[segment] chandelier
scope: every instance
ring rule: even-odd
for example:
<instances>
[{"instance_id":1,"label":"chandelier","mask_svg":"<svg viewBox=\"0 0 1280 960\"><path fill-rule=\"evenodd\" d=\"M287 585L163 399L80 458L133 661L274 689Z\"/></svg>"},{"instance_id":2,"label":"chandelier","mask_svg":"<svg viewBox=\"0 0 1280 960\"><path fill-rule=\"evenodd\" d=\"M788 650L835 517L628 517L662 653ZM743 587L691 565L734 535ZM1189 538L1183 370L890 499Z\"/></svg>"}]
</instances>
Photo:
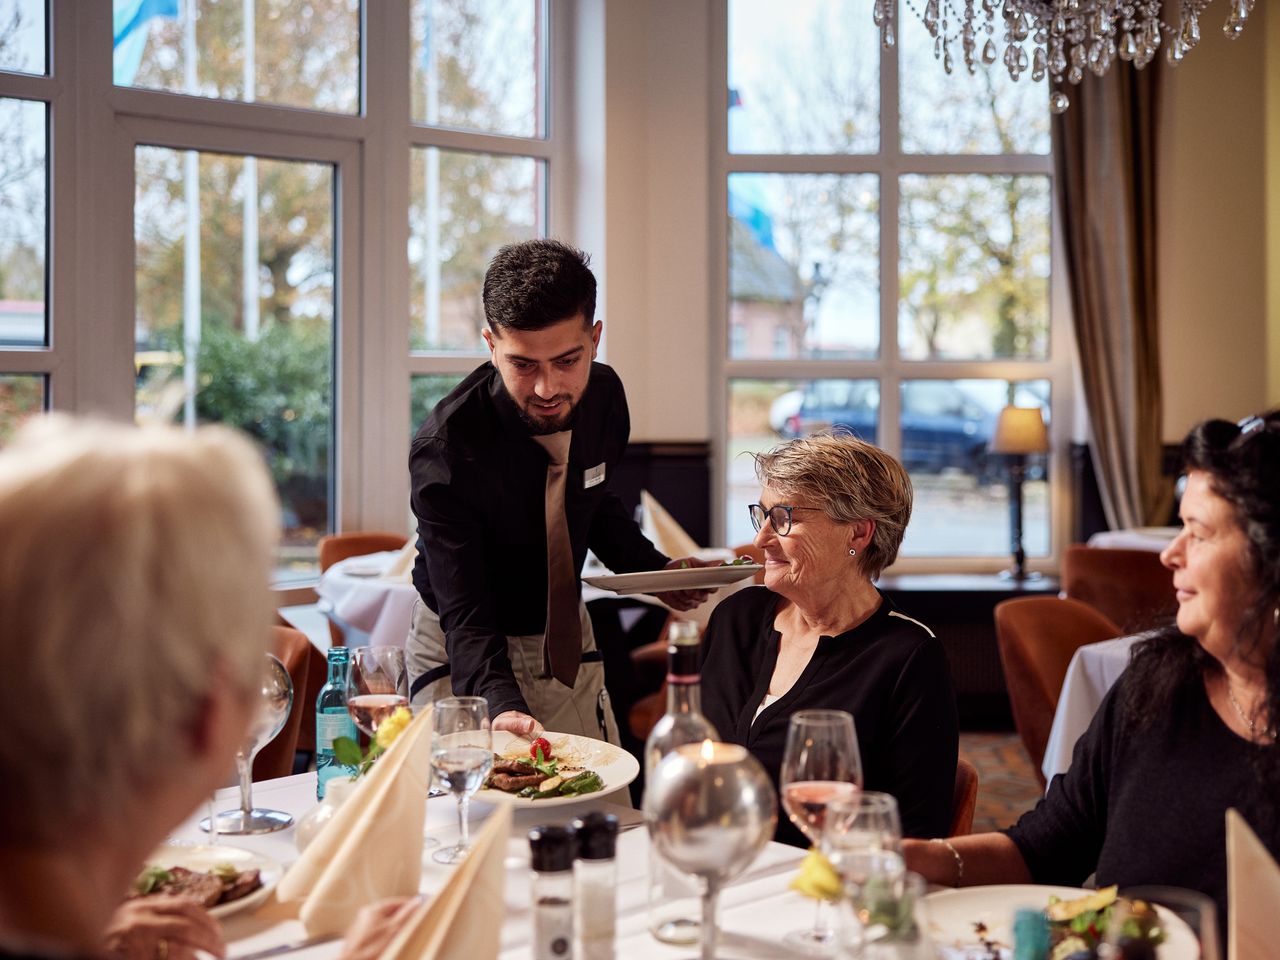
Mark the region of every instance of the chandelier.
<instances>
[{"instance_id":1,"label":"chandelier","mask_svg":"<svg viewBox=\"0 0 1280 960\"><path fill-rule=\"evenodd\" d=\"M904 0L934 40L934 53L948 75L953 72L957 53L971 75L979 62L990 66L1000 58L1014 82L1029 70L1033 82L1049 77L1054 88L1049 100L1054 113L1063 113L1071 103L1065 85L1080 83L1086 69L1102 77L1117 58L1141 68L1151 62L1164 42L1168 62L1175 67L1200 40L1200 18L1209 0L1086 0ZM897 0L875 0L872 15L886 49L895 44L894 16ZM1222 31L1229 39L1239 38L1256 0L1229 0L1229 11ZM1162 12L1171 17L1176 5L1177 25L1161 17Z\"/></svg>"}]
</instances>

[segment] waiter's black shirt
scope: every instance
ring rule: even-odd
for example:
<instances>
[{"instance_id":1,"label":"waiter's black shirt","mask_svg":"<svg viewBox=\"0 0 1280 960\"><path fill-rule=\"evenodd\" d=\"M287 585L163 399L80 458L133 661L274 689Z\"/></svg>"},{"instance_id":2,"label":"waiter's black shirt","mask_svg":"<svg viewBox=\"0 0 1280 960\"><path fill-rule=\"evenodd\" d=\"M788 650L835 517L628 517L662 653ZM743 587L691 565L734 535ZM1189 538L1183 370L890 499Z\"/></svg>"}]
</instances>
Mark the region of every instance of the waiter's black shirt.
<instances>
[{"instance_id":1,"label":"waiter's black shirt","mask_svg":"<svg viewBox=\"0 0 1280 960\"><path fill-rule=\"evenodd\" d=\"M539 634L545 629L547 580L544 496L548 455L532 437L493 364L485 362L436 406L410 445L411 503L418 521L419 551L412 578L425 603L441 617L455 694L487 697L491 716L513 709L528 712L508 660L506 636ZM592 362L587 388L573 418L565 507L576 568L580 572L589 548L614 572L660 569L668 560L645 538L609 485L629 439L629 415L622 384L611 368Z\"/></svg>"}]
</instances>

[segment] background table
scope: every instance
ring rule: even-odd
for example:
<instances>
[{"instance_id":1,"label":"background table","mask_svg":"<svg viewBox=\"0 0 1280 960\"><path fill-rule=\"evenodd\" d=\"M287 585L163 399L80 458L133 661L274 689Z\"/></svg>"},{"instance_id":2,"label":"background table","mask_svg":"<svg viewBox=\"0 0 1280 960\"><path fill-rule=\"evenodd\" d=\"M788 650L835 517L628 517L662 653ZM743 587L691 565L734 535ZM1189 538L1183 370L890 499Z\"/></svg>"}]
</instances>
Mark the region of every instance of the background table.
<instances>
[{"instance_id":1,"label":"background table","mask_svg":"<svg viewBox=\"0 0 1280 960\"><path fill-rule=\"evenodd\" d=\"M1070 662L1059 698L1041 769L1047 782L1056 774L1063 773L1068 769L1075 744L1080 735L1085 732L1104 696L1128 665L1131 648L1138 638L1129 636L1088 644L1078 649Z\"/></svg>"},{"instance_id":2,"label":"background table","mask_svg":"<svg viewBox=\"0 0 1280 960\"><path fill-rule=\"evenodd\" d=\"M1169 526L1167 527L1144 527L1098 532L1089 537L1088 546L1095 547L1150 550L1156 552L1164 550L1180 531L1181 527Z\"/></svg>"},{"instance_id":3,"label":"background table","mask_svg":"<svg viewBox=\"0 0 1280 960\"><path fill-rule=\"evenodd\" d=\"M316 591L322 611L344 631L347 646L378 645L403 645L406 641L411 623L414 603L419 595L410 579L355 575L354 571L387 568L398 555L396 550L349 558L337 563L324 572L317 584Z\"/></svg>"},{"instance_id":4,"label":"background table","mask_svg":"<svg viewBox=\"0 0 1280 960\"><path fill-rule=\"evenodd\" d=\"M619 816L623 830L618 839L617 957L631 959L689 958L697 948L664 946L647 933L648 837L639 812L601 798L566 807L517 810L507 852L504 903L492 906L495 919L502 921L501 956L506 960L526 960L531 954L532 921L527 833L532 826L543 823L564 823L590 809L605 809ZM792 956L780 941L785 932L813 923L814 902L786 889L804 853L800 849L771 842L741 878L721 893L722 957L761 960ZM228 917L224 922L230 960L247 953L305 937L299 921L268 922L247 913ZM315 804L315 774L311 773L254 784L254 806L281 809L299 817ZM218 843L243 847L287 865L297 858L292 827L274 834L253 837L221 836ZM427 801L426 824L427 834L447 844L457 841L456 806L450 797ZM430 849L424 852L421 891L431 893L441 889L452 868L434 863ZM179 842L208 843L208 838L195 824L207 812L202 809L173 833ZM340 950L335 941L289 954L299 960L332 960ZM219 810L236 806L239 793L229 789L218 792ZM477 802L471 805L472 827L490 814L492 806Z\"/></svg>"}]
</instances>

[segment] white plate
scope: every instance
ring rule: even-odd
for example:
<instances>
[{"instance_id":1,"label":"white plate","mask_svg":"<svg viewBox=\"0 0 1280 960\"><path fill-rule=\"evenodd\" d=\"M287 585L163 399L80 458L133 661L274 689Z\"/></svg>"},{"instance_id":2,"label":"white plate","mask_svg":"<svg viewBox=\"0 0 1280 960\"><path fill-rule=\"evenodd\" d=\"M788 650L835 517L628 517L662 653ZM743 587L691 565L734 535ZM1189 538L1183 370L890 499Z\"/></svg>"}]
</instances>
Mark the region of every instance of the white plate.
<instances>
[{"instance_id":1,"label":"white plate","mask_svg":"<svg viewBox=\"0 0 1280 960\"><path fill-rule=\"evenodd\" d=\"M631 573L584 577L584 582L596 587L624 595L631 594L651 594L677 590L717 588L750 577L763 568L761 564L742 564L738 565L647 571Z\"/></svg>"},{"instance_id":2,"label":"white plate","mask_svg":"<svg viewBox=\"0 0 1280 960\"><path fill-rule=\"evenodd\" d=\"M258 906L266 900L283 873L282 867L275 861L243 848L226 845L203 845L170 841L158 847L148 859L147 865L166 869L177 866L196 871L208 871L221 864L230 864L239 870L260 869L262 886L245 897L210 908L208 912L215 918L222 918Z\"/></svg>"},{"instance_id":3,"label":"white plate","mask_svg":"<svg viewBox=\"0 0 1280 960\"><path fill-rule=\"evenodd\" d=\"M1043 910L1053 895L1063 899L1074 899L1095 891L1068 887L1029 884L1025 885L996 885L942 890L929 894L924 898L929 935L943 958L958 960L967 956L965 948L977 948L978 942L973 925L980 922L986 925L988 939L1003 947L999 955L1003 958L1012 957L1012 925L1015 912L1023 908ZM1197 960L1199 953L1198 938L1186 923L1166 909L1156 905L1165 930L1166 940L1157 949L1158 960Z\"/></svg>"},{"instance_id":4,"label":"white plate","mask_svg":"<svg viewBox=\"0 0 1280 960\"><path fill-rule=\"evenodd\" d=\"M372 578L381 576L386 565L380 563L366 562L359 562L357 563L349 563L344 566L341 571L344 575L363 578Z\"/></svg>"},{"instance_id":5,"label":"white plate","mask_svg":"<svg viewBox=\"0 0 1280 960\"><path fill-rule=\"evenodd\" d=\"M498 790L484 789L477 792L475 798L489 803L504 802L520 807L543 808L575 804L601 797L627 786L639 775L639 764L635 757L618 747L603 741L574 735L545 732L541 735L552 744L553 754L558 756L562 753L570 758L574 766L594 770L605 784L600 791L577 796L538 799L522 798ZM493 749L496 754L505 755L519 751L523 756L531 741L505 731L495 731L493 735Z\"/></svg>"}]
</instances>

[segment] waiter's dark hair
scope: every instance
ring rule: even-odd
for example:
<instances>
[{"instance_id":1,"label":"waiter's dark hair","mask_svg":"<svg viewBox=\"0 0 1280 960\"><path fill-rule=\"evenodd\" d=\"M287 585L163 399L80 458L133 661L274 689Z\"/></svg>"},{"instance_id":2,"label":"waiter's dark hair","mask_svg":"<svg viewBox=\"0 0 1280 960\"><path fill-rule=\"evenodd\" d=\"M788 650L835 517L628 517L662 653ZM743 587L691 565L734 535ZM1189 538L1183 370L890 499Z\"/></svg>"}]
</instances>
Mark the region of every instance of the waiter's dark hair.
<instances>
[{"instance_id":1,"label":"waiter's dark hair","mask_svg":"<svg viewBox=\"0 0 1280 960\"><path fill-rule=\"evenodd\" d=\"M1202 422L1192 429L1181 446L1184 471L1198 470L1208 474L1211 490L1231 504L1234 519L1247 538L1246 556L1240 559L1256 585L1256 594L1243 613L1239 641L1241 655L1262 654L1267 687L1264 720L1273 730L1280 724L1280 482L1280 409L1235 423L1217 419ZM1183 635L1172 622L1153 629L1134 649L1121 707L1123 717L1141 727L1166 708L1175 692L1184 684L1201 682L1202 675L1222 669L1218 661L1205 652L1196 639ZM1258 750L1258 768L1263 782L1280 787L1280 743L1274 743Z\"/></svg>"},{"instance_id":2,"label":"waiter's dark hair","mask_svg":"<svg viewBox=\"0 0 1280 960\"><path fill-rule=\"evenodd\" d=\"M486 319L491 330L500 335L504 328L520 330L540 330L581 313L587 325L593 323L596 301L596 280L589 267L589 256L580 250L555 239L535 239L502 247L490 263L483 283L483 302Z\"/></svg>"}]
</instances>

